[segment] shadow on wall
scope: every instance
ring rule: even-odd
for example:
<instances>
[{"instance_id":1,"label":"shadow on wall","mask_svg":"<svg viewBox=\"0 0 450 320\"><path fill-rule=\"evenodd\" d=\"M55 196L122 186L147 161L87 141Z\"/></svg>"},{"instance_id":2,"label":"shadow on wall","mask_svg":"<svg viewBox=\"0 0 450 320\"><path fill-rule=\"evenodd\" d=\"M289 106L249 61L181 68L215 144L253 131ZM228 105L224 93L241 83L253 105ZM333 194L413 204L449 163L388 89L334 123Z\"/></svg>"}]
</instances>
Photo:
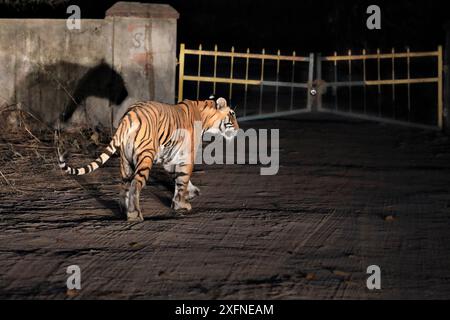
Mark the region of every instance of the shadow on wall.
<instances>
[{"instance_id":1,"label":"shadow on wall","mask_svg":"<svg viewBox=\"0 0 450 320\"><path fill-rule=\"evenodd\" d=\"M69 124L93 126L99 123L107 127L111 125L111 112L115 112L127 97L128 93L122 76L113 69L110 65L103 61L93 67L89 67L78 64L61 61L55 64L37 67L34 71L29 73L16 87L15 98L11 100L22 104L22 108L32 114L51 127L56 127L59 118L64 126ZM90 99L93 97L101 99Z\"/></svg>"}]
</instances>

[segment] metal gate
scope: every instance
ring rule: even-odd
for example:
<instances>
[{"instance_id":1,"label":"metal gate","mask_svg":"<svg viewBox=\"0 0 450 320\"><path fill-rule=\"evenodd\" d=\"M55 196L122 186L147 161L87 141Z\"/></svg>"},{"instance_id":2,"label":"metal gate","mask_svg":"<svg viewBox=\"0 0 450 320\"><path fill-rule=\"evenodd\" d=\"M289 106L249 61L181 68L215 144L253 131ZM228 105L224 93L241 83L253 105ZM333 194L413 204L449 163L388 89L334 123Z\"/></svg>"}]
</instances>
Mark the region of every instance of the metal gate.
<instances>
[{"instance_id":1,"label":"metal gate","mask_svg":"<svg viewBox=\"0 0 450 320\"><path fill-rule=\"evenodd\" d=\"M350 50L344 55L321 56L310 53L306 56L299 56L294 52L290 55L281 55L280 50L273 54L268 54L263 48L262 53L236 52L233 46L230 51L218 51L217 45L211 50L204 50L201 45L196 49L186 49L183 43L180 47L179 63L178 102L186 97L190 99L204 98L212 94L227 95L231 106L235 108L240 121L275 117L315 111L331 113L364 119L431 129L442 129L443 121L443 70L442 47L430 52L412 52L407 48L402 52L397 52L393 49L383 54L380 49L370 54L363 49L360 54L355 54Z\"/></svg>"},{"instance_id":2,"label":"metal gate","mask_svg":"<svg viewBox=\"0 0 450 320\"><path fill-rule=\"evenodd\" d=\"M442 49L440 45L436 51L426 52L411 52L408 47L402 52L395 52L394 48L387 53L382 53L378 48L374 54L368 54L365 49L359 54L354 54L350 49L346 55L338 55L335 51L333 56L317 56L316 71L317 77L315 84L322 87L321 92L317 98L318 110L348 116L371 120L431 129L442 129L443 121L443 72Z\"/></svg>"},{"instance_id":3,"label":"metal gate","mask_svg":"<svg viewBox=\"0 0 450 320\"><path fill-rule=\"evenodd\" d=\"M212 94L227 95L231 106L234 107L240 121L268 118L276 116L283 116L311 111L312 99L309 92L312 87L314 67L314 55L302 56L297 56L294 51L291 56L281 55L279 50L274 54L267 54L264 49L259 53L250 53L249 49L244 52L235 52L234 47L229 51L218 51L217 45L211 50L204 50L201 45L196 49L186 49L184 44L181 44L179 58L178 102L186 97L192 99L198 99ZM190 84L191 88L185 88ZM189 90L188 95L185 90Z\"/></svg>"}]
</instances>

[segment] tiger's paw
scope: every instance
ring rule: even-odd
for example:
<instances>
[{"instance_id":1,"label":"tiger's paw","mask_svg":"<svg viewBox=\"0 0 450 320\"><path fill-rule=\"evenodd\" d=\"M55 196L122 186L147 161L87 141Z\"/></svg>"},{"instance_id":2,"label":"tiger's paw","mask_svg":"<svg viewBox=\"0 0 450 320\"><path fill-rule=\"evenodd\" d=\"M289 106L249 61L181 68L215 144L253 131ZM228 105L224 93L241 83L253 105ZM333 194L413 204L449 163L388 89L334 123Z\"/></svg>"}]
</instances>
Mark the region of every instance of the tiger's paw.
<instances>
[{"instance_id":1,"label":"tiger's paw","mask_svg":"<svg viewBox=\"0 0 450 320\"><path fill-rule=\"evenodd\" d=\"M138 211L135 211L131 212L127 212L127 221L130 222L143 222L144 220L142 213Z\"/></svg>"},{"instance_id":2,"label":"tiger's paw","mask_svg":"<svg viewBox=\"0 0 450 320\"><path fill-rule=\"evenodd\" d=\"M192 186L193 188L188 189L188 191L187 200L191 201L192 200L198 196L200 195L200 191L198 187Z\"/></svg>"},{"instance_id":3,"label":"tiger's paw","mask_svg":"<svg viewBox=\"0 0 450 320\"><path fill-rule=\"evenodd\" d=\"M173 201L171 207L173 209L177 211L182 210L190 211L192 208L191 204L189 202L185 201Z\"/></svg>"}]
</instances>

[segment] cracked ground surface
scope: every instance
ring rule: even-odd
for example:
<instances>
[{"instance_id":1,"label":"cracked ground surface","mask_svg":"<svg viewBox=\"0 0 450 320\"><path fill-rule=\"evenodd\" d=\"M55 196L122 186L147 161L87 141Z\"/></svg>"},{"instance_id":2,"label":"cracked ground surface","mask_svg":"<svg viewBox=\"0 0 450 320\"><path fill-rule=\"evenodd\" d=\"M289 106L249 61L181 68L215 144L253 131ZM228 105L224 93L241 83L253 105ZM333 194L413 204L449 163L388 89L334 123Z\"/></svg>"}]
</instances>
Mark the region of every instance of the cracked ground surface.
<instances>
[{"instance_id":1,"label":"cracked ground surface","mask_svg":"<svg viewBox=\"0 0 450 320\"><path fill-rule=\"evenodd\" d=\"M0 299L62 299L66 298L99 299L181 298L192 299L294 299L298 298L339 299L450 298L450 144L448 138L439 133L325 116L299 117L242 123L243 128L280 128L280 170L276 176L259 176L259 165L199 165L192 181L201 188L202 195L194 200L192 213L181 216L170 215L171 183L161 171L156 170L142 195L144 223L128 223L119 215L118 198L120 181L117 156L109 161L105 167L88 176L77 178L63 175L57 167L51 143L38 148L35 156L25 157L24 153L34 151L3 131L1 152L16 152L11 161L1 163L0 192ZM68 294L66 288L66 267L73 264L81 266L82 288L76 295ZM366 287L366 268L373 263L381 268L381 290L370 291ZM92 156L76 154L68 158L71 164L85 164Z\"/></svg>"}]
</instances>

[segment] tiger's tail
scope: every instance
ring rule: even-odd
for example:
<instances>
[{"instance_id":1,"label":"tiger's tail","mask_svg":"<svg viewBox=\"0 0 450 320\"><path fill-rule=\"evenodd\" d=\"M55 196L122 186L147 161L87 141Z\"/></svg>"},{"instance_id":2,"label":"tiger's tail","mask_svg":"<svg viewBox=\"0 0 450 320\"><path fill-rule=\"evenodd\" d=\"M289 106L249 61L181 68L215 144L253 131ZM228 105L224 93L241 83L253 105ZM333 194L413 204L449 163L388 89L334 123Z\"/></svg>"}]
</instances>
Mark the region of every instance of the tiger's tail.
<instances>
[{"instance_id":1,"label":"tiger's tail","mask_svg":"<svg viewBox=\"0 0 450 320\"><path fill-rule=\"evenodd\" d=\"M109 144L104 151L98 158L87 165L83 167L77 168L73 168L67 165L64 158L64 155L61 155L59 148L57 148L58 155L59 167L66 173L72 175L82 175L90 173L94 171L107 162L110 158L117 150L114 144L114 138Z\"/></svg>"}]
</instances>

